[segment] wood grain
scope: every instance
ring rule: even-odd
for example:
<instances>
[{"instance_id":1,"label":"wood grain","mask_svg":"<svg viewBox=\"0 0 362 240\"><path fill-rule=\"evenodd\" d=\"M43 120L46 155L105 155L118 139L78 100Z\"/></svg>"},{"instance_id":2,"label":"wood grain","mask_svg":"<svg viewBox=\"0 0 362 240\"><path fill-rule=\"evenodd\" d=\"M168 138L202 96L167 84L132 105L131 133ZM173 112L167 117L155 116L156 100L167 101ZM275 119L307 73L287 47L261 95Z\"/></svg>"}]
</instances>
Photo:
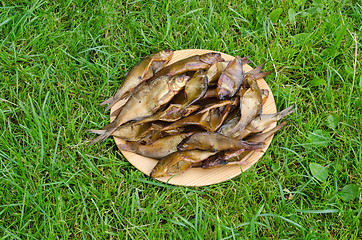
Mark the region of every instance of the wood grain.
<instances>
[{"instance_id":1,"label":"wood grain","mask_svg":"<svg viewBox=\"0 0 362 240\"><path fill-rule=\"evenodd\" d=\"M203 186L210 185L222 182L238 176L243 171L245 171L253 165L261 158L268 148L271 142L273 137L270 137L266 142L265 147L260 151L254 151L245 157L245 164L241 165L227 165L222 167L211 169L193 168L188 170L184 173L170 177L156 178L160 181L174 185L191 186ZM120 150L126 159L136 168L149 176L150 172L156 164L157 160L141 156L131 152ZM269 96L262 109L263 114L272 114L277 112L273 94L267 83L262 79L258 80L258 84L261 89L269 89ZM211 51L210 50L196 49L183 50L175 51L173 57L169 63L170 64L174 62L190 56L203 54ZM232 61L234 57L221 52L223 58L227 61ZM114 110L118 108L118 103L111 110L111 121L115 118L112 114ZM117 145L123 143L123 140L115 137L114 139ZM253 68L246 64L243 67L244 71L248 71ZM275 123L265 130L266 131L277 125Z\"/></svg>"}]
</instances>

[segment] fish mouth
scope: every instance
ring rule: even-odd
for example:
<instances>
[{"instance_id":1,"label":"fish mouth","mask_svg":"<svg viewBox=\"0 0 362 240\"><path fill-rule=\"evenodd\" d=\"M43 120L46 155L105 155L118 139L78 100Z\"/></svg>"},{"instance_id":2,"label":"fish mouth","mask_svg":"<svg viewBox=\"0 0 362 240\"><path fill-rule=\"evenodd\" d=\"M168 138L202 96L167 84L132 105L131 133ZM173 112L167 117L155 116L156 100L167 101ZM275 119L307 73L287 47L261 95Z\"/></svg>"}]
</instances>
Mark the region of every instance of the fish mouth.
<instances>
[{"instance_id":1,"label":"fish mouth","mask_svg":"<svg viewBox=\"0 0 362 240\"><path fill-rule=\"evenodd\" d=\"M168 49L163 51L167 54L169 54L174 52L174 51L170 49Z\"/></svg>"},{"instance_id":2,"label":"fish mouth","mask_svg":"<svg viewBox=\"0 0 362 240\"><path fill-rule=\"evenodd\" d=\"M225 61L221 56L221 54L217 52L211 52L206 54L206 57L199 59L203 62L207 64L211 65L216 62Z\"/></svg>"}]
</instances>

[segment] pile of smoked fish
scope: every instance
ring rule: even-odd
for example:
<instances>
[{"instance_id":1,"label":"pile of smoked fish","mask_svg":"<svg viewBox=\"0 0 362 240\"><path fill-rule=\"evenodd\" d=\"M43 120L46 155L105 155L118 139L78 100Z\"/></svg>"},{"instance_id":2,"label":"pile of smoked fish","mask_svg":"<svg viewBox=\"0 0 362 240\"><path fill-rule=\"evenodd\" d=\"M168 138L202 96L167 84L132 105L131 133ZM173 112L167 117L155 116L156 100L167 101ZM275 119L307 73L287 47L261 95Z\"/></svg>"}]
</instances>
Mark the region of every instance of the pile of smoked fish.
<instances>
[{"instance_id":1,"label":"pile of smoked fish","mask_svg":"<svg viewBox=\"0 0 362 240\"><path fill-rule=\"evenodd\" d=\"M262 132L267 127L293 112L293 106L274 114L262 114L262 108L269 94L268 90L259 88L257 80L268 75L273 71L262 72L263 64L248 72L243 72L243 64L250 63L247 57L242 58L238 56L232 61L228 62L222 58L220 53L210 52L206 54L192 56L168 65L174 53L172 50L164 50L147 56L129 71L120 87L114 96L100 104L107 105L107 111L117 103L118 109L112 112L116 117L112 122L99 130L87 130L100 135L89 144L99 141L104 141L107 137L112 136L123 139L124 143L117 145L120 149L133 152L144 156L159 160L151 173L151 177L157 177L170 176L181 173L192 167L212 168L232 164L242 164L243 158L251 151L262 149L267 138L286 125L286 121L266 132Z\"/></svg>"}]
</instances>

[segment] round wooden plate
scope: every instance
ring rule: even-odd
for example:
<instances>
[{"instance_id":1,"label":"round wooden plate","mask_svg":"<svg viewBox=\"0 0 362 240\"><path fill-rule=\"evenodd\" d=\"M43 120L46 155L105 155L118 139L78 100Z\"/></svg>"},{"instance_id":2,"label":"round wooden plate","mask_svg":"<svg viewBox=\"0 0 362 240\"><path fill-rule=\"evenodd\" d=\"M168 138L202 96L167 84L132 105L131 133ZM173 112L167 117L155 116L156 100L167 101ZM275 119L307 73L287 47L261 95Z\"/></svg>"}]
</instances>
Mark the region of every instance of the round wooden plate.
<instances>
[{"instance_id":1,"label":"round wooden plate","mask_svg":"<svg viewBox=\"0 0 362 240\"><path fill-rule=\"evenodd\" d=\"M160 181L175 185L190 186L204 186L219 183L228 180L237 176L243 171L245 171L257 162L263 155L271 143L273 137L270 137L266 142L265 147L260 151L253 151L245 157L245 161L243 165L228 165L221 167L212 169L192 168L181 174L169 177L156 178ZM130 152L120 150L126 159L136 168L149 176L151 171L157 163L157 160L149 158ZM276 107L273 95L268 85L262 78L257 81L260 88L269 90L269 96L263 106L262 113L265 114L271 114L276 113ZM189 49L183 50L175 51L173 57L169 63L170 64L174 62L194 55L198 55L210 52L216 52L214 51L199 49ZM221 52L222 57L227 61L232 61L234 57ZM115 104L111 109L111 122L115 118L112 114L115 109L117 109L119 104ZM117 145L122 144L124 140L114 137L114 139ZM245 73L253 68L246 64L243 67ZM276 122L269 127L266 131L275 126L276 126Z\"/></svg>"}]
</instances>

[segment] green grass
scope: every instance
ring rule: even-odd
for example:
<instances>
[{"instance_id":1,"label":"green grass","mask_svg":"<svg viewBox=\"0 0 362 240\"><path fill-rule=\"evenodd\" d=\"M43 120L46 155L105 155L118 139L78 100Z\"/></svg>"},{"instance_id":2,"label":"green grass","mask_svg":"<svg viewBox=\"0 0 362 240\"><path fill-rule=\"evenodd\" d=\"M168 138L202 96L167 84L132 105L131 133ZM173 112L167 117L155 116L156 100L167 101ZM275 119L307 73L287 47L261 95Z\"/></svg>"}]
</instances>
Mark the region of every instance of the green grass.
<instances>
[{"instance_id":1,"label":"green grass","mask_svg":"<svg viewBox=\"0 0 362 240\"><path fill-rule=\"evenodd\" d=\"M4 239L177 239L241 239L267 238L280 239L362 239L361 217L362 127L362 75L361 71L362 5L356 1L246 1L192 0L158 1L87 1L75 0L53 1L7 1L0 3L0 237ZM147 177L126 161L116 148L111 138L101 145L87 146L88 141L95 137L83 130L102 127L110 120L98 104L116 92L125 72L147 54L166 48L175 49L200 48L220 51L233 55L250 55L254 66L267 60L267 69L285 67L282 71L265 78L273 92L279 110L294 104L298 105L290 125L275 136L271 146L261 160L245 173L229 181L211 186L195 188L170 186ZM359 193L353 193L351 199L343 199L344 187L351 184L359 185ZM317 176L310 168L315 163L324 167Z\"/></svg>"}]
</instances>

